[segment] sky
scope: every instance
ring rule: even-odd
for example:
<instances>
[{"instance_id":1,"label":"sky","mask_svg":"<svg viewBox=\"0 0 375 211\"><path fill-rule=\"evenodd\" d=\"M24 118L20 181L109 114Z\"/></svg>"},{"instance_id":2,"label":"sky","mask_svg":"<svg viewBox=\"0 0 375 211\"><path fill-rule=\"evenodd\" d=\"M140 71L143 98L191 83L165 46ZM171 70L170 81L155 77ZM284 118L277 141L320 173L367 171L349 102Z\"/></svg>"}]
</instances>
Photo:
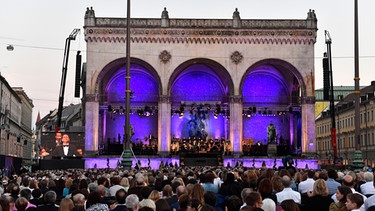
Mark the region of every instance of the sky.
<instances>
[{"instance_id":1,"label":"sky","mask_svg":"<svg viewBox=\"0 0 375 211\"><path fill-rule=\"evenodd\" d=\"M66 0L62 1L40 0L18 0L16 1L3 1L0 5L0 73L12 87L23 87L29 98L33 100L33 125L39 111L42 117L58 107L65 41L74 28L82 29L75 40L71 42L71 47L64 100L64 105L80 103L80 98L74 98L75 55L79 49L82 53L82 62L86 61L85 53L86 45L83 32L84 16L87 7L93 7L96 17L126 17L127 0ZM314 9L318 20L317 42L315 44L315 89L323 88L322 56L327 49L325 42L325 29L329 32L331 39L333 82L335 86L354 86L354 0L212 0L131 0L131 18L159 18L165 6L168 10L170 18L197 18L230 19L236 7L240 13L241 19L306 19L309 9ZM358 4L359 24L359 66L360 86L368 86L375 78L374 70L375 62L375 41L374 36L375 0L360 0ZM9 52L6 48L8 44L14 45L14 50Z\"/></svg>"}]
</instances>

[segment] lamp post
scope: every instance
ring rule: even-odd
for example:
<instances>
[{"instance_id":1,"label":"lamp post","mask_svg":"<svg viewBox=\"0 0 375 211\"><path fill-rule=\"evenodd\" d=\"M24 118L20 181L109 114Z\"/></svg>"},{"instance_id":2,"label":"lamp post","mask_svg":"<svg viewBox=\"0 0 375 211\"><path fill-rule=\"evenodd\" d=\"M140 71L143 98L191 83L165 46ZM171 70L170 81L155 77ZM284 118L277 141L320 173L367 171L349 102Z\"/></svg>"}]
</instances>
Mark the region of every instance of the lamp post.
<instances>
[{"instance_id":1,"label":"lamp post","mask_svg":"<svg viewBox=\"0 0 375 211\"><path fill-rule=\"evenodd\" d=\"M127 11L126 32L126 70L125 81L126 85L125 94L125 119L124 132L125 136L123 144L122 163L123 168L126 169L130 169L132 165L131 155L130 142L130 136L131 138L130 131L130 92L131 94L130 85L130 0L127 0Z\"/></svg>"}]
</instances>

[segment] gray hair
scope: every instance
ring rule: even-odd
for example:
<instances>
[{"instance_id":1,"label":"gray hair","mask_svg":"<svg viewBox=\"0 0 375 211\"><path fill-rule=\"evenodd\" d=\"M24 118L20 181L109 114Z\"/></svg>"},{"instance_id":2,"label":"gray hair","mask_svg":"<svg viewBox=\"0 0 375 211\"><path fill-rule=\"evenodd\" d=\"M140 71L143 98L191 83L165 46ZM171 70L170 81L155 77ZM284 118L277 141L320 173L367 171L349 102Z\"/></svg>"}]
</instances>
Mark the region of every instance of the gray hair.
<instances>
[{"instance_id":1,"label":"gray hair","mask_svg":"<svg viewBox=\"0 0 375 211\"><path fill-rule=\"evenodd\" d=\"M370 172L365 172L364 175L364 180L367 182L373 181L374 179L374 175Z\"/></svg>"},{"instance_id":2,"label":"gray hair","mask_svg":"<svg viewBox=\"0 0 375 211\"><path fill-rule=\"evenodd\" d=\"M44 194L44 200L46 204L49 203L55 203L57 196L56 192L52 190L48 191Z\"/></svg>"},{"instance_id":3,"label":"gray hair","mask_svg":"<svg viewBox=\"0 0 375 211\"><path fill-rule=\"evenodd\" d=\"M127 208L132 209L136 208L139 204L139 199L137 195L135 194L131 194L127 196L125 201L126 201L125 203Z\"/></svg>"}]
</instances>

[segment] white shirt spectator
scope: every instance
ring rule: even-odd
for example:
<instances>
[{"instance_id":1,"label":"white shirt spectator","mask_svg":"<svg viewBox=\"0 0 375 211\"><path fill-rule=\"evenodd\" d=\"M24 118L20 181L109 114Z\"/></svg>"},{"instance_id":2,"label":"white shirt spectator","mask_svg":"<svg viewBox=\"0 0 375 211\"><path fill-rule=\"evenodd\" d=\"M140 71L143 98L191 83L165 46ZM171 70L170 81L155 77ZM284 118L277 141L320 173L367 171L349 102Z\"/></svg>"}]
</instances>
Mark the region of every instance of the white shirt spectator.
<instances>
[{"instance_id":1,"label":"white shirt spectator","mask_svg":"<svg viewBox=\"0 0 375 211\"><path fill-rule=\"evenodd\" d=\"M290 199L294 200L297 204L301 204L301 194L298 192L293 190L289 187L290 188L284 188L283 191L276 193L277 201L278 204L285 200Z\"/></svg>"},{"instance_id":2,"label":"white shirt spectator","mask_svg":"<svg viewBox=\"0 0 375 211\"><path fill-rule=\"evenodd\" d=\"M368 181L370 182L367 182L361 185L360 188L362 194L366 195L371 194L375 194L375 188L373 184L373 181Z\"/></svg>"},{"instance_id":3,"label":"white shirt spectator","mask_svg":"<svg viewBox=\"0 0 375 211\"><path fill-rule=\"evenodd\" d=\"M306 193L310 191L313 191L313 187L314 183L315 182L313 178L307 178L306 180L299 183L298 187L298 191L302 194Z\"/></svg>"}]
</instances>

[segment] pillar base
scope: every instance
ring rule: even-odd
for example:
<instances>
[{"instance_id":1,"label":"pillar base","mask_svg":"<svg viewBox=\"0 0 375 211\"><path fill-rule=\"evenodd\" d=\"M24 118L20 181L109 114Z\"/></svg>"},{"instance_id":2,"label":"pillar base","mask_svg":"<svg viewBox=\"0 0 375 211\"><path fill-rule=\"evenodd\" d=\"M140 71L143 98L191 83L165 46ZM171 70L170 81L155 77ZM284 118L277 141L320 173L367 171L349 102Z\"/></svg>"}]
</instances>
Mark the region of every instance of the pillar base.
<instances>
[{"instance_id":1,"label":"pillar base","mask_svg":"<svg viewBox=\"0 0 375 211\"><path fill-rule=\"evenodd\" d=\"M364 166L364 163L362 157L362 151L358 150L357 149L354 153L354 159L352 163L352 167L354 168L355 172L358 172L362 170Z\"/></svg>"},{"instance_id":2,"label":"pillar base","mask_svg":"<svg viewBox=\"0 0 375 211\"><path fill-rule=\"evenodd\" d=\"M130 150L128 149L127 149L123 151L122 156L121 164L124 170L125 169L130 170L132 167L132 154Z\"/></svg>"}]
</instances>

